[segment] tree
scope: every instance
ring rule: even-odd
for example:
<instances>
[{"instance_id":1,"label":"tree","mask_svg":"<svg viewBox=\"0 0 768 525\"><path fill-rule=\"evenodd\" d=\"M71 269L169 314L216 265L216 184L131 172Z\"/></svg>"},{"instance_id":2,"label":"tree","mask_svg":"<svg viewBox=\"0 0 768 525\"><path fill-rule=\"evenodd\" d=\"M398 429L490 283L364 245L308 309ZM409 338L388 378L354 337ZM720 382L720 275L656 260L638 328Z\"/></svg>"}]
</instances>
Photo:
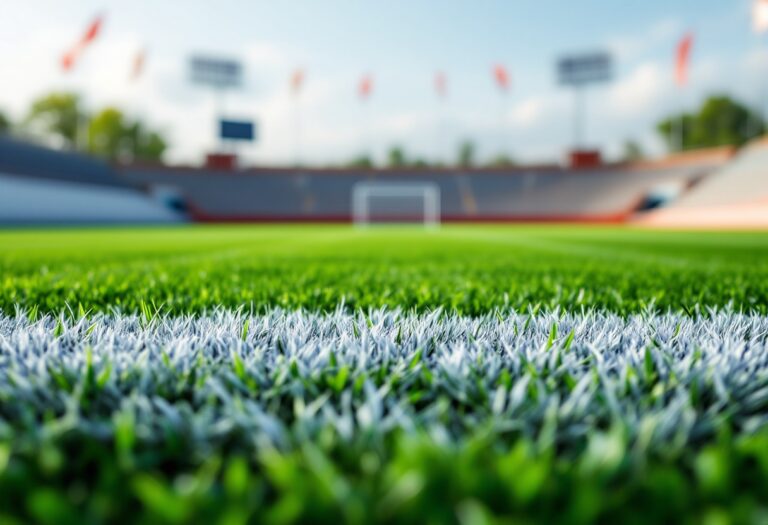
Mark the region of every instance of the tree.
<instances>
[{"instance_id":1,"label":"tree","mask_svg":"<svg viewBox=\"0 0 768 525\"><path fill-rule=\"evenodd\" d=\"M131 160L160 161L167 146L166 142L158 132L149 130L139 121L130 122L118 108L105 108L94 116L89 123L88 134L88 150L92 153L113 160Z\"/></svg>"},{"instance_id":2,"label":"tree","mask_svg":"<svg viewBox=\"0 0 768 525\"><path fill-rule=\"evenodd\" d=\"M96 114L90 121L88 129L88 150L92 153L113 160L120 158L126 158L130 154L129 131L122 112L114 108L107 108Z\"/></svg>"},{"instance_id":3,"label":"tree","mask_svg":"<svg viewBox=\"0 0 768 525\"><path fill-rule=\"evenodd\" d=\"M680 114L674 115L664 120L657 125L657 129L667 143L670 151L721 146L741 146L753 138L762 134L765 129L765 123L761 117L743 104L725 95L710 96L697 112L692 114Z\"/></svg>"},{"instance_id":4,"label":"tree","mask_svg":"<svg viewBox=\"0 0 768 525\"><path fill-rule=\"evenodd\" d=\"M76 146L79 127L86 117L81 109L78 95L66 92L57 92L41 97L34 101L25 120L25 125L33 128L37 128L59 139L67 146L72 147Z\"/></svg>"},{"instance_id":5,"label":"tree","mask_svg":"<svg viewBox=\"0 0 768 525\"><path fill-rule=\"evenodd\" d=\"M495 168L507 168L515 166L515 161L505 154L501 153L495 157L488 163L488 167Z\"/></svg>"},{"instance_id":6,"label":"tree","mask_svg":"<svg viewBox=\"0 0 768 525\"><path fill-rule=\"evenodd\" d=\"M79 95L62 91L42 96L34 101L23 124L33 130L49 134L59 140L66 146L73 147L77 144L78 132L81 127L85 127L87 134L86 151L111 160L137 160L160 161L167 147L167 143L161 133L147 128L141 121L131 121L118 108L108 107L98 112L91 118L82 110Z\"/></svg>"},{"instance_id":7,"label":"tree","mask_svg":"<svg viewBox=\"0 0 768 525\"><path fill-rule=\"evenodd\" d=\"M645 158L645 154L643 150L641 145L637 142L633 140L625 140L623 148L623 160L626 162L636 162Z\"/></svg>"},{"instance_id":8,"label":"tree","mask_svg":"<svg viewBox=\"0 0 768 525\"><path fill-rule=\"evenodd\" d=\"M464 167L466 168L474 166L475 146L473 142L469 140L466 140L460 144L458 154L457 163L460 167Z\"/></svg>"},{"instance_id":9,"label":"tree","mask_svg":"<svg viewBox=\"0 0 768 525\"><path fill-rule=\"evenodd\" d=\"M164 153L167 148L167 141L157 132L151 131L138 133L134 148L134 155L137 160L152 161L161 161Z\"/></svg>"},{"instance_id":10,"label":"tree","mask_svg":"<svg viewBox=\"0 0 768 525\"><path fill-rule=\"evenodd\" d=\"M408 166L408 162L404 151L401 147L397 146L393 146L388 153L388 158L387 163L389 167L394 168L404 168Z\"/></svg>"},{"instance_id":11,"label":"tree","mask_svg":"<svg viewBox=\"0 0 768 525\"><path fill-rule=\"evenodd\" d=\"M369 155L364 154L358 156L350 161L347 165L348 168L359 169L372 169L375 165Z\"/></svg>"},{"instance_id":12,"label":"tree","mask_svg":"<svg viewBox=\"0 0 768 525\"><path fill-rule=\"evenodd\" d=\"M0 110L0 134L4 134L9 132L11 128L11 122L7 115Z\"/></svg>"}]
</instances>

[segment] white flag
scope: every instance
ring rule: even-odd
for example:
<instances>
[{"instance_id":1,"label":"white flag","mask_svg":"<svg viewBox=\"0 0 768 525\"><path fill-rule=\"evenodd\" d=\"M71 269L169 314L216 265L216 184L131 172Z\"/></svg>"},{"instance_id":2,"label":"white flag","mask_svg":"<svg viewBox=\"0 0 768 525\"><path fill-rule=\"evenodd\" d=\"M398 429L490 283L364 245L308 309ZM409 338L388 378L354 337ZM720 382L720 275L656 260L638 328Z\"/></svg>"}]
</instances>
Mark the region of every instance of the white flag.
<instances>
[{"instance_id":1,"label":"white flag","mask_svg":"<svg viewBox=\"0 0 768 525\"><path fill-rule=\"evenodd\" d=\"M760 33L768 31L768 0L754 0L753 7L753 27L756 32Z\"/></svg>"}]
</instances>

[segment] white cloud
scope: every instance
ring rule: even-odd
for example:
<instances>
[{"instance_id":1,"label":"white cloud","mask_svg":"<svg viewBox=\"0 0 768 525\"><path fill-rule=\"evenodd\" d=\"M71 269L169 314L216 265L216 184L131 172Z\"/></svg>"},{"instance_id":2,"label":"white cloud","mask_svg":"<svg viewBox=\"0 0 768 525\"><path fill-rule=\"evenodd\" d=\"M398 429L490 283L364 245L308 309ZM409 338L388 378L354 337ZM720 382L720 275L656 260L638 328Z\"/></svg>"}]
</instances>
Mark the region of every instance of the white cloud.
<instances>
[{"instance_id":1,"label":"white cloud","mask_svg":"<svg viewBox=\"0 0 768 525\"><path fill-rule=\"evenodd\" d=\"M292 162L296 155L297 103L289 91L289 78L295 67L305 66L307 79L299 100L302 157L307 161L324 163L343 160L371 147L379 157L391 144L401 144L413 155L452 157L456 143L468 137L477 141L482 156L492 156L502 148L523 161L556 158L571 141L572 98L567 90L548 87L515 91L504 110L495 95L456 90L441 110L433 99L414 90L388 91L384 82L366 108L352 98L359 69L322 70L310 60L312 53L275 41L258 41L241 46L239 52L221 54L242 59L246 66L246 87L225 97L227 114L257 119L260 129L259 143L241 149L247 160L268 163ZM33 32L14 38L13 45L25 53L0 52L0 76L5 82L0 95L0 108L10 110L13 117L20 118L34 97L56 88L81 90L91 110L110 103L140 114L153 125L167 131L172 147L168 158L175 162L198 162L215 144L216 97L205 89L187 84L186 57L168 50L149 48L145 74L136 84L127 81L134 54L145 44L136 34L110 29L109 34L89 49L73 75L62 75L57 59L77 35L61 29L54 20L42 21ZM590 89L587 95L587 134L591 141L616 152L625 138L637 138L654 150L654 123L667 112L680 107L682 101L692 107L706 92L725 89L756 100L768 63L766 53L757 51L740 61L725 56L695 57L690 88L682 95L672 83L672 49L685 28L678 20L666 19L634 35L622 35L608 42L622 68L613 84Z\"/></svg>"},{"instance_id":2,"label":"white cloud","mask_svg":"<svg viewBox=\"0 0 768 525\"><path fill-rule=\"evenodd\" d=\"M536 96L527 99L516 105L511 112L511 122L515 125L521 127L528 127L536 124L541 118L548 106L551 107L551 101L541 96Z\"/></svg>"},{"instance_id":3,"label":"white cloud","mask_svg":"<svg viewBox=\"0 0 768 525\"><path fill-rule=\"evenodd\" d=\"M660 64L653 62L646 62L638 66L627 75L611 86L608 90L606 101L607 107L613 117L634 117L652 112L658 108L662 100L672 88L668 73Z\"/></svg>"},{"instance_id":4,"label":"white cloud","mask_svg":"<svg viewBox=\"0 0 768 525\"><path fill-rule=\"evenodd\" d=\"M682 35L685 29L678 19L663 19L654 24L645 31L638 34L616 36L608 41L608 48L618 62L629 62L643 57L650 52L661 46L668 46L671 52L676 42Z\"/></svg>"}]
</instances>

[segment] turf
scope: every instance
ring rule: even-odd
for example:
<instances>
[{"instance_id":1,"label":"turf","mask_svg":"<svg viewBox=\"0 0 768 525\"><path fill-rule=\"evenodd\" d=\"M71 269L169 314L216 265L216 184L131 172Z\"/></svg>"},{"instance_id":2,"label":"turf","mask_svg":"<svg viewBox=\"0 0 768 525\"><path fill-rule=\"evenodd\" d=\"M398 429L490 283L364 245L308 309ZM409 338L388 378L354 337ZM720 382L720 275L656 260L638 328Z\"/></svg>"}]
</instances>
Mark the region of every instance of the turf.
<instances>
[{"instance_id":1,"label":"turf","mask_svg":"<svg viewBox=\"0 0 768 525\"><path fill-rule=\"evenodd\" d=\"M36 317L29 312L0 321L0 519L15 516L48 523L91 523L124 521L186 523L392 522L477 523L523 519L556 523L702 521L726 518L747 522L760 520L768 480L768 432L764 429L768 404L768 317L713 311L694 320L684 315L641 315L536 313L502 316L497 312L475 319L436 312L421 315L390 311L323 314L275 310L256 317L221 310L205 317L165 317L144 311L138 316Z\"/></svg>"},{"instance_id":2,"label":"turf","mask_svg":"<svg viewBox=\"0 0 768 525\"><path fill-rule=\"evenodd\" d=\"M645 231L596 227L445 227L434 233L415 228L378 228L362 231L346 227L203 227L171 229L73 230L0 232L0 310L11 312L18 306L38 308L46 313L81 306L87 311L138 311L143 302L161 305L167 313L198 313L217 307L264 309L276 306L331 311L343 302L350 309L386 306L426 311L439 307L477 316L498 307L524 309L530 305L567 308L594 307L624 314L641 311L652 305L659 309L686 310L696 306L726 306L765 313L768 309L768 233L694 233Z\"/></svg>"},{"instance_id":3,"label":"turf","mask_svg":"<svg viewBox=\"0 0 768 525\"><path fill-rule=\"evenodd\" d=\"M658 232L600 227L445 227L435 232L404 228L276 227L0 231L0 523L431 523L549 522L554 523L762 522L768 514L768 256L767 233Z\"/></svg>"}]
</instances>

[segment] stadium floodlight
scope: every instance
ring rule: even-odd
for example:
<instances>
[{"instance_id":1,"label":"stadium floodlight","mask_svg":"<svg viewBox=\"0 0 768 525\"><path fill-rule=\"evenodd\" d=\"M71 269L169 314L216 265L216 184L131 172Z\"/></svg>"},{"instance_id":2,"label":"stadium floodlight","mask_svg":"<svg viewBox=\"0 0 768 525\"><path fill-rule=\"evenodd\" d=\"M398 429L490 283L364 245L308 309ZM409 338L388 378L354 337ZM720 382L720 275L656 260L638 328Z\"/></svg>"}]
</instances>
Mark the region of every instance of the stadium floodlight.
<instances>
[{"instance_id":1,"label":"stadium floodlight","mask_svg":"<svg viewBox=\"0 0 768 525\"><path fill-rule=\"evenodd\" d=\"M224 95L226 91L242 87L244 73L242 64L238 60L208 56L195 55L189 59L189 69L191 83L211 88L217 92L216 113L219 121L225 121L224 116ZM223 140L230 137L224 137L224 123L221 124L220 145L221 150L225 151Z\"/></svg>"},{"instance_id":2,"label":"stadium floodlight","mask_svg":"<svg viewBox=\"0 0 768 525\"><path fill-rule=\"evenodd\" d=\"M574 106L574 148L583 147L585 120L585 102L583 91L586 86L610 81L613 75L613 60L611 54L604 52L594 52L584 54L567 56L560 59L557 64L558 82L562 85L572 87L575 93Z\"/></svg>"},{"instance_id":3,"label":"stadium floodlight","mask_svg":"<svg viewBox=\"0 0 768 525\"><path fill-rule=\"evenodd\" d=\"M352 218L355 225L360 226L367 226L377 219L389 222L413 222L414 216L419 215L425 227L435 228L440 225L440 190L438 185L434 183L410 182L405 183L373 182L359 182L353 186L352 195ZM404 201L417 200L420 204L421 210L416 214L403 209ZM371 212L373 202L378 204L389 203L389 208L375 214Z\"/></svg>"},{"instance_id":4,"label":"stadium floodlight","mask_svg":"<svg viewBox=\"0 0 768 525\"><path fill-rule=\"evenodd\" d=\"M189 60L190 73L190 77L193 83L207 86L219 89L228 89L240 87L242 83L243 71L242 64L236 60L202 56L194 56Z\"/></svg>"}]
</instances>

